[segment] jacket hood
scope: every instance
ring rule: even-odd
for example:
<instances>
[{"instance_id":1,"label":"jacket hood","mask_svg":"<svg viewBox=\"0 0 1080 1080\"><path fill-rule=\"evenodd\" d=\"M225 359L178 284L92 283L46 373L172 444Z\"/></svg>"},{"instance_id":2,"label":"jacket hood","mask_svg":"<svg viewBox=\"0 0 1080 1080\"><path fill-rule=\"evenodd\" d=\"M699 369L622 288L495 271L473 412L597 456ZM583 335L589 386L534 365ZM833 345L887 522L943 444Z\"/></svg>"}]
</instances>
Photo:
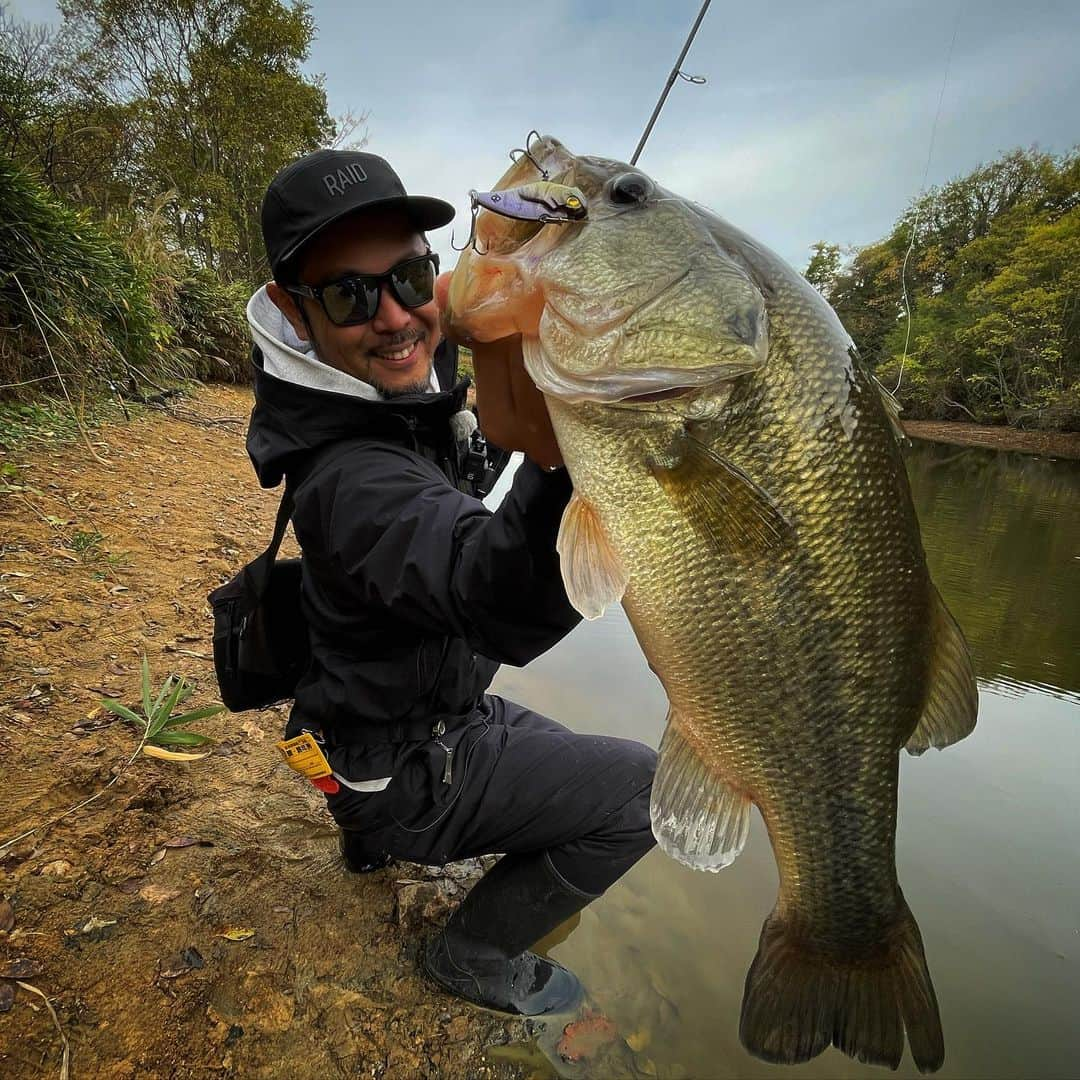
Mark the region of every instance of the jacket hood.
<instances>
[{"instance_id":1,"label":"jacket hood","mask_svg":"<svg viewBox=\"0 0 1080 1080\"><path fill-rule=\"evenodd\" d=\"M456 381L457 347L443 341L435 351L431 391L384 399L373 386L318 360L309 342L301 341L262 286L249 300L246 311L254 345L252 352L255 400L247 437L247 449L262 487L275 487L292 464L327 443L347 438L377 437L415 445L437 446L448 441L467 440L476 426L475 417L464 408L469 380ZM454 389L440 391L440 383Z\"/></svg>"}]
</instances>

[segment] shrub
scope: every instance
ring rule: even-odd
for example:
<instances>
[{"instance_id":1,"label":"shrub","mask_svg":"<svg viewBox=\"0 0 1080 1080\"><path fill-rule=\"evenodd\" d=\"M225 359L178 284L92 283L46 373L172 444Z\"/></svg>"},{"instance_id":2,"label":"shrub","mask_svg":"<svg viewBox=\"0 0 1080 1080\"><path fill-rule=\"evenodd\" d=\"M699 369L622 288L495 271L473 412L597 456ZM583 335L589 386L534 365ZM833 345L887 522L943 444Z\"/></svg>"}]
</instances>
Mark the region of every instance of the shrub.
<instances>
[{"instance_id":1,"label":"shrub","mask_svg":"<svg viewBox=\"0 0 1080 1080\"><path fill-rule=\"evenodd\" d=\"M9 161L0 159L0 296L0 396L24 397L42 390L59 391L58 374L71 392L90 393L110 385L138 395L163 381L218 377L237 378L245 368L246 347L241 296L205 271L193 267L188 257L167 247L157 231L154 216L100 223L62 201Z\"/></svg>"}]
</instances>

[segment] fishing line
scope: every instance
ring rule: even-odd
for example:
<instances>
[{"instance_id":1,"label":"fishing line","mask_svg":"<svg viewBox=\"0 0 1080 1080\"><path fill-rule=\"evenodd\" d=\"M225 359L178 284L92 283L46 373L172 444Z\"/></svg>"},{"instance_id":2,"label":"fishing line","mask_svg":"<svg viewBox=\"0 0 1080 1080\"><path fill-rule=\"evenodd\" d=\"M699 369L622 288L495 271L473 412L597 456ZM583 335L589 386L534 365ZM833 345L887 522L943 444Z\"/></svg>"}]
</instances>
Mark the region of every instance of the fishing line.
<instances>
[{"instance_id":1,"label":"fishing line","mask_svg":"<svg viewBox=\"0 0 1080 1080\"><path fill-rule=\"evenodd\" d=\"M910 301L906 280L907 267L915 242L935 141L960 21L960 10L958 7L955 19L953 33L947 56L944 74L931 133L926 163L915 211L909 244L904 256L901 275L902 293L906 316L905 340L903 354L896 385L891 392L895 396L898 392L902 382L909 348L912 320Z\"/></svg>"}]
</instances>

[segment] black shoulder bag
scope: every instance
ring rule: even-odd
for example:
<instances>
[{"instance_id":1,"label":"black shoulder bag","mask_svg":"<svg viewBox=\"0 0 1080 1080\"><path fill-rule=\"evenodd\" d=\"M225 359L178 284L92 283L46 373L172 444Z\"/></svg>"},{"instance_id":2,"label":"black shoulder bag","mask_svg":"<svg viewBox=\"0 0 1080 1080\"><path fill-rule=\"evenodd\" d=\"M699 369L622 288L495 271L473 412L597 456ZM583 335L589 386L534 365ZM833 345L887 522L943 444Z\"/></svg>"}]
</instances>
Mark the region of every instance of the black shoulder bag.
<instances>
[{"instance_id":1,"label":"black shoulder bag","mask_svg":"<svg viewBox=\"0 0 1080 1080\"><path fill-rule=\"evenodd\" d=\"M262 554L242 568L236 576L207 596L214 616L213 649L216 674L223 704L232 712L259 709L292 697L300 677L306 672L310 659L309 629L301 609L301 559L275 559L294 507L292 490L287 480L270 544Z\"/></svg>"},{"instance_id":2,"label":"black shoulder bag","mask_svg":"<svg viewBox=\"0 0 1080 1080\"><path fill-rule=\"evenodd\" d=\"M301 608L301 562L300 558L277 560L276 556L294 509L293 486L287 478L270 544L262 554L242 568L236 576L208 595L214 618L213 643L214 664L222 701L230 711L237 712L264 708L293 697L298 681L305 673L311 660L307 621ZM306 479L345 452L356 447L361 440L348 440L333 444L332 453L322 455L302 477Z\"/></svg>"}]
</instances>

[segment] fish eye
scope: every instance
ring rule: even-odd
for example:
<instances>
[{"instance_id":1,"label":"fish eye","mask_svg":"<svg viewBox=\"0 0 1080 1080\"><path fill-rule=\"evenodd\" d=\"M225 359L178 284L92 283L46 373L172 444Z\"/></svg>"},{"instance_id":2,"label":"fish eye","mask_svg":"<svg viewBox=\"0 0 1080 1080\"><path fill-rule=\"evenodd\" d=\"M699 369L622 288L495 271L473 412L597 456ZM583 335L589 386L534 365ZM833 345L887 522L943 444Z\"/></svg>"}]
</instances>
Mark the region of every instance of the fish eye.
<instances>
[{"instance_id":1,"label":"fish eye","mask_svg":"<svg viewBox=\"0 0 1080 1080\"><path fill-rule=\"evenodd\" d=\"M610 182L609 196L612 202L626 205L644 202L653 191L653 183L645 175L635 172L627 172L617 176Z\"/></svg>"}]
</instances>

